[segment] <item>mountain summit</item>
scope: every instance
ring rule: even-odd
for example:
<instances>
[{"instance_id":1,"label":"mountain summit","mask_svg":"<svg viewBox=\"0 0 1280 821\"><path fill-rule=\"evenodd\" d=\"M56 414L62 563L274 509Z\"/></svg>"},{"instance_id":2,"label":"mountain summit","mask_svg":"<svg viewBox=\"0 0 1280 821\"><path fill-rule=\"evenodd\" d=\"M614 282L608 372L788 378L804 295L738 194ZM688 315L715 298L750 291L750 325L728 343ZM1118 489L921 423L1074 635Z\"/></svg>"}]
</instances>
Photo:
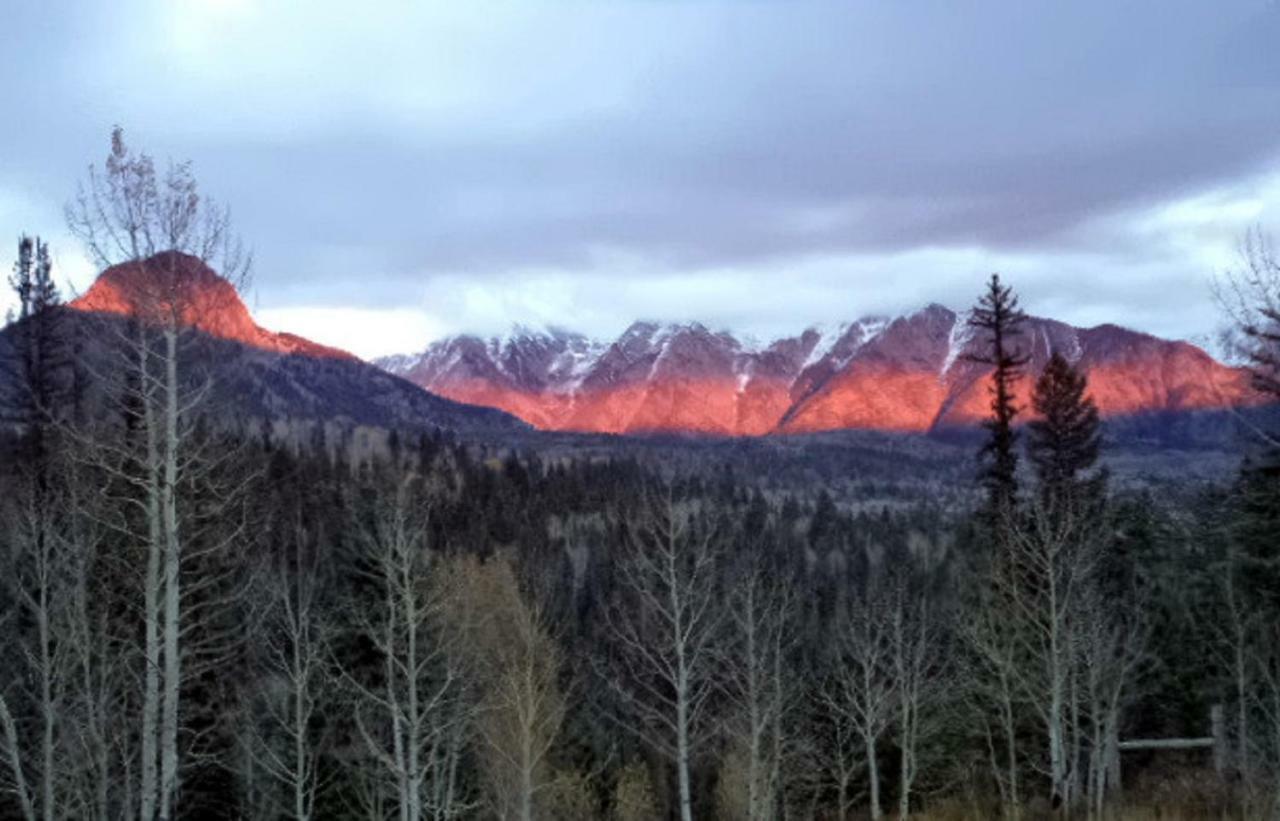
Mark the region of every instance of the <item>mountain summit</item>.
<instances>
[{"instance_id":1,"label":"mountain summit","mask_svg":"<svg viewBox=\"0 0 1280 821\"><path fill-rule=\"evenodd\" d=\"M214 337L247 345L262 350L280 353L355 360L354 355L342 350L322 345L289 333L277 333L264 329L255 322L232 284L195 256L176 252L164 252L142 261L115 265L102 272L87 292L70 303L72 309L103 314L126 315L145 314L154 304L179 305L183 314L179 322Z\"/></svg>"},{"instance_id":2,"label":"mountain summit","mask_svg":"<svg viewBox=\"0 0 1280 821\"><path fill-rule=\"evenodd\" d=\"M698 324L635 323L610 343L562 331L520 331L503 338L451 337L436 342L419 355L390 357L377 363L437 394L464 402L503 409L542 429L617 433L688 432L722 435L755 435L857 429L920 432L971 425L987 415L986 369L965 358L981 344L960 314L936 304L897 318L873 316L759 344ZM1257 402L1243 371L1221 364L1193 344L1163 339L1111 325L1080 329L1051 319L1033 318L1026 323L1021 343L1031 359L1018 403L1026 407L1033 378L1056 350L1089 374L1090 392L1105 417L1221 408Z\"/></svg>"},{"instance_id":3,"label":"mountain summit","mask_svg":"<svg viewBox=\"0 0 1280 821\"><path fill-rule=\"evenodd\" d=\"M255 322L231 283L194 256L168 252L140 262L114 266L102 272L86 293L71 302L72 332L94 342L90 349L102 347L103 328L89 317L110 323L125 317L154 317L163 309L180 311L179 323L198 332L187 350L188 364L212 377L211 411L238 422L253 419L282 430L306 428L300 422L347 430L362 426L411 431L445 429L472 434L505 434L527 430L527 425L501 411L467 405L439 397L342 351L294 335L266 330Z\"/></svg>"}]
</instances>

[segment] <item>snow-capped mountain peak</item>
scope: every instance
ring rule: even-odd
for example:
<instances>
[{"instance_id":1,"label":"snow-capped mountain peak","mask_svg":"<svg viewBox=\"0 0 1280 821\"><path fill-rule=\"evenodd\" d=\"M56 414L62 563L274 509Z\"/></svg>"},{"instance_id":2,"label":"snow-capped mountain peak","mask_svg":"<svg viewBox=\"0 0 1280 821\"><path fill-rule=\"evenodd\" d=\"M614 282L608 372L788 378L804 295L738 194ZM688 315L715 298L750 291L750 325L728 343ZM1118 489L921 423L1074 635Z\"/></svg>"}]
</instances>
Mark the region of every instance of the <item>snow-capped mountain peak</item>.
<instances>
[{"instance_id":1,"label":"snow-capped mountain peak","mask_svg":"<svg viewBox=\"0 0 1280 821\"><path fill-rule=\"evenodd\" d=\"M932 303L915 312L897 317L867 316L853 321L812 326L798 334L764 341L712 329L699 322L636 321L613 340L596 340L562 329L513 328L508 334L487 340L464 336L437 341L420 355L383 358L377 364L432 391L460 401L502 408L541 428L605 432L684 431L734 435L855 428L918 430L972 422L985 415L987 400L982 368L965 357L984 343L981 333L968 325L968 315ZM1207 407L1252 400L1244 376L1187 343L1165 341L1112 326L1081 330L1049 319L1031 318L1021 338L1034 372L1058 350L1090 374L1092 391L1104 415Z\"/></svg>"}]
</instances>

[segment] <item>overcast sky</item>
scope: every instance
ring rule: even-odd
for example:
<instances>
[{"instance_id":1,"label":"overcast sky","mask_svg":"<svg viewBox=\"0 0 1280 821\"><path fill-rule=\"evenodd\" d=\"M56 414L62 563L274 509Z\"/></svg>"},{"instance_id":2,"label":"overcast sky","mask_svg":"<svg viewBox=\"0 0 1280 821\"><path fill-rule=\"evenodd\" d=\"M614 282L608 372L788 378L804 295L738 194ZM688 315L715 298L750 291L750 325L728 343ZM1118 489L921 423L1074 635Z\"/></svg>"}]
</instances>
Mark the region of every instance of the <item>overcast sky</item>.
<instances>
[{"instance_id":1,"label":"overcast sky","mask_svg":"<svg viewBox=\"0 0 1280 821\"><path fill-rule=\"evenodd\" d=\"M1067 3L1046 1L830 3L677 0L498 2L215 0L60 2L5 0L0 37L0 76L6 115L0 131L0 258L8 268L21 230L51 237L61 275L82 289L94 275L63 226L62 209L87 165L105 157L110 127L119 122L132 144L160 158L191 158L204 190L231 206L237 228L257 256L249 302L262 323L370 355L420 349L439 335L550 323L601 335L615 334L634 319L695 319L763 337L872 313L907 311L931 301L965 308L993 269L1015 284L1028 310L1083 325L1112 321L1171 337L1204 339L1219 323L1207 289L1213 273L1233 264L1239 235L1252 225L1280 228L1280 5L1262 0Z\"/></svg>"}]
</instances>

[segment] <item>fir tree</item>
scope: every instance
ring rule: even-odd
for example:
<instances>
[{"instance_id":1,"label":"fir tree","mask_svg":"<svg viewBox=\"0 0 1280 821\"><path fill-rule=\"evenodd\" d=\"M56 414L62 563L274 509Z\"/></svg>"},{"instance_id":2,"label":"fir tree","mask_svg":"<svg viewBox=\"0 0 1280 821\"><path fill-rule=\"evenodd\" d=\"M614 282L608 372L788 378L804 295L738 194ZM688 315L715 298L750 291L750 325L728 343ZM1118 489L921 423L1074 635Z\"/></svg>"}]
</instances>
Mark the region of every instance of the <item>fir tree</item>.
<instances>
[{"instance_id":1,"label":"fir tree","mask_svg":"<svg viewBox=\"0 0 1280 821\"><path fill-rule=\"evenodd\" d=\"M1100 424L1098 410L1092 398L1087 395L1087 379L1062 356L1055 351L1036 383L1032 398L1032 406L1038 417L1028 425L1027 454L1036 471L1042 497L1052 506L1098 497L1104 477L1101 473L1089 477L1081 476L1097 462L1100 446Z\"/></svg>"},{"instance_id":2,"label":"fir tree","mask_svg":"<svg viewBox=\"0 0 1280 821\"><path fill-rule=\"evenodd\" d=\"M1014 392L1028 358L1018 347L1022 324L1026 319L1011 288L1001 284L998 274L992 274L986 292L972 311L968 321L970 327L987 335L985 348L965 357L970 361L992 367L991 391L991 417L983 423L990 435L980 454L984 462L982 477L988 491L989 514L1000 517L1012 509L1017 495L1017 469L1016 432L1012 424L1019 410L1014 402Z\"/></svg>"},{"instance_id":3,"label":"fir tree","mask_svg":"<svg viewBox=\"0 0 1280 821\"><path fill-rule=\"evenodd\" d=\"M62 302L52 275L52 265L47 244L36 238L22 236L18 243L18 258L9 282L18 300L18 309L10 335L12 355L7 362L2 363L9 381L18 387L9 410L28 435L29 458L41 459L45 457L46 440L56 411L65 392L64 375L70 364L67 335L63 326Z\"/></svg>"}]
</instances>

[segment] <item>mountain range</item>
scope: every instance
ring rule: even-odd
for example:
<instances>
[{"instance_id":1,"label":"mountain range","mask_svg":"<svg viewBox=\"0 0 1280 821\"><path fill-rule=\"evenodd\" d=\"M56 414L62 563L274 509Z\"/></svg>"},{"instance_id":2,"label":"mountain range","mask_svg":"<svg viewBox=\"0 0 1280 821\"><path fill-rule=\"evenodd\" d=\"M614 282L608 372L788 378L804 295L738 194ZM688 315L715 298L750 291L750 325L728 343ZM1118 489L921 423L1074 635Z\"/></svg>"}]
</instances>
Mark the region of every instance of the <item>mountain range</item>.
<instances>
[{"instance_id":1,"label":"mountain range","mask_svg":"<svg viewBox=\"0 0 1280 821\"><path fill-rule=\"evenodd\" d=\"M304 418L403 429L443 428L505 435L529 430L621 434L667 433L748 436L858 430L921 434L972 427L988 414L988 369L970 359L983 345L964 315L934 303L902 317L870 316L761 343L696 323L635 322L614 340L599 340L565 330L516 328L504 337L453 336L436 341L420 354L394 356L367 363L344 351L258 326L230 283L194 257L177 257L159 265L110 267L70 306L88 335L103 333L85 324L91 318L114 323L131 314L158 285L148 279L158 270L176 270L181 276L163 286L182 288L183 322L195 328L206 350L200 361L216 373L221 397L238 415L278 420ZM1258 403L1245 371L1219 363L1200 348L1111 325L1082 328L1034 316L1026 321L1019 344L1030 358L1026 371L1033 377L1056 350L1089 374L1089 390L1105 419L1187 416ZM1032 378L1021 380L1019 404L1028 405Z\"/></svg>"},{"instance_id":2,"label":"mountain range","mask_svg":"<svg viewBox=\"0 0 1280 821\"><path fill-rule=\"evenodd\" d=\"M863 429L920 433L973 426L989 413L987 368L970 360L985 344L961 314L935 303L903 317L871 316L835 326L821 326L761 344L696 323L668 324L636 322L613 341L595 340L569 331L516 329L508 336L486 339L465 335L438 340L420 354L383 358L376 364L437 394L463 402L502 409L543 430L621 433L681 432L741 436ZM1089 374L1089 389L1104 418L1218 409L1256 403L1245 371L1222 364L1191 343L1166 340L1113 325L1080 328L1034 316L1025 323L1019 345L1031 357L1026 370L1034 377L1056 350ZM1032 379L1021 381L1019 404L1028 406Z\"/></svg>"}]
</instances>

